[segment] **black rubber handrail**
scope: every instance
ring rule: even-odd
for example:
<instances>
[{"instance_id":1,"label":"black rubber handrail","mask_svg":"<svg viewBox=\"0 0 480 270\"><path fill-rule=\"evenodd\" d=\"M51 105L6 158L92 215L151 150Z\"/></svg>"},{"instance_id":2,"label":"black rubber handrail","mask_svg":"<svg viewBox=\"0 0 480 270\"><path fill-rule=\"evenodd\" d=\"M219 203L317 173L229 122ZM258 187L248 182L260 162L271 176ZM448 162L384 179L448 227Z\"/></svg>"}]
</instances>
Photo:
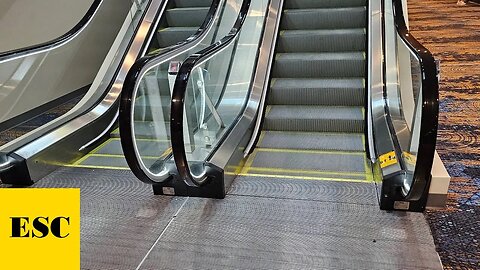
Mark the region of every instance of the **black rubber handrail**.
<instances>
[{"instance_id":1,"label":"black rubber handrail","mask_svg":"<svg viewBox=\"0 0 480 270\"><path fill-rule=\"evenodd\" d=\"M95 0L80 21L71 29L66 33L61 36L50 41L34 45L12 50L0 53L0 62L14 57L20 57L24 55L30 54L47 49L51 47L57 46L67 41L76 35L89 23L100 6L103 0Z\"/></svg>"},{"instance_id":2,"label":"black rubber handrail","mask_svg":"<svg viewBox=\"0 0 480 270\"><path fill-rule=\"evenodd\" d=\"M153 54L147 55L137 60L132 66L126 76L122 90L119 111L119 128L122 148L128 165L136 177L143 182L150 184L156 184L157 182L153 180L143 171L137 156L138 152L134 145L135 135L132 131L132 126L135 122L132 118L131 112L134 106L133 102L133 95L137 86L138 81L142 79L144 72L148 69L151 64L155 62L166 53L170 52L194 42L205 34L215 20L215 15L220 5L221 0L213 0L206 17L202 24L196 32L185 40L174 45L164 48Z\"/></svg>"},{"instance_id":3,"label":"black rubber handrail","mask_svg":"<svg viewBox=\"0 0 480 270\"><path fill-rule=\"evenodd\" d=\"M201 63L220 52L234 41L241 29L249 11L251 0L244 0L236 20L232 28L228 34L220 40L195 54L192 55L185 60L180 68L175 81L171 104L171 124L170 122L172 150L176 166L180 177L187 185L194 186L200 186L206 184L209 179L205 169L200 176L194 176L189 167L185 149L185 145L183 131L183 117L185 102L185 97L188 83L190 76L196 65Z\"/></svg>"},{"instance_id":4,"label":"black rubber handrail","mask_svg":"<svg viewBox=\"0 0 480 270\"><path fill-rule=\"evenodd\" d=\"M429 186L431 179L431 171L434 157L438 125L439 101L439 89L436 64L433 56L430 51L417 41L407 28L401 0L393 0L394 23L398 34L403 41L416 56L419 59L422 76L422 113L420 134L416 165L413 177L413 182L404 199L413 201L421 199L426 190Z\"/></svg>"}]
</instances>

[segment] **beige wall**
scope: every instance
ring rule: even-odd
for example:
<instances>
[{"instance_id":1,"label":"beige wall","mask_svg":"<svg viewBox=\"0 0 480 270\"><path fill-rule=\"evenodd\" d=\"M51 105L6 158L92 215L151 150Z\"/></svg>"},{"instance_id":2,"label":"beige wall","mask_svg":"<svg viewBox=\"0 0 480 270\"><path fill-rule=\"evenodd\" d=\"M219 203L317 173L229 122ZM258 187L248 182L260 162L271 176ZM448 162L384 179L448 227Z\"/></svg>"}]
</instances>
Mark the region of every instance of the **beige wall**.
<instances>
[{"instance_id":1,"label":"beige wall","mask_svg":"<svg viewBox=\"0 0 480 270\"><path fill-rule=\"evenodd\" d=\"M49 41L66 33L78 23L92 4L94 0L0 0L0 52L16 49Z\"/></svg>"}]
</instances>

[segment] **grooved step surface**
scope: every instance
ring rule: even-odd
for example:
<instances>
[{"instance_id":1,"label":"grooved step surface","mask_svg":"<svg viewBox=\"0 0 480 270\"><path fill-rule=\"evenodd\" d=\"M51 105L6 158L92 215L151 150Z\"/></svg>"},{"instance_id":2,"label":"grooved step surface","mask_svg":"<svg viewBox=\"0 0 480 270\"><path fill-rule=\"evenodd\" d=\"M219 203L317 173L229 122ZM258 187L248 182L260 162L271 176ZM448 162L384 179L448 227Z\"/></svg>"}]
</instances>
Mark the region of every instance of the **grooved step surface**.
<instances>
[{"instance_id":1,"label":"grooved step surface","mask_svg":"<svg viewBox=\"0 0 480 270\"><path fill-rule=\"evenodd\" d=\"M210 8L208 7L191 7L187 8L176 8L170 9L166 11L166 16L169 27L198 27L202 24L206 17Z\"/></svg>"},{"instance_id":2,"label":"grooved step surface","mask_svg":"<svg viewBox=\"0 0 480 270\"><path fill-rule=\"evenodd\" d=\"M153 196L150 186L138 181L130 171L108 170L73 168L61 168L46 177L35 184L34 188L81 188L81 269L135 269L139 264L150 248L181 206L185 199L181 197ZM160 264L155 268L161 268Z\"/></svg>"},{"instance_id":3,"label":"grooved step surface","mask_svg":"<svg viewBox=\"0 0 480 270\"><path fill-rule=\"evenodd\" d=\"M281 31L277 43L277 52L318 52L351 51L364 51L366 47L366 34L365 29L360 28L358 29L340 29L318 30L289 30Z\"/></svg>"},{"instance_id":4,"label":"grooved step surface","mask_svg":"<svg viewBox=\"0 0 480 270\"><path fill-rule=\"evenodd\" d=\"M266 116L264 123L264 130L305 131L332 132L354 132L358 133L363 132L363 116L362 107L344 107L322 106L302 106L280 105L273 105Z\"/></svg>"},{"instance_id":5,"label":"grooved step surface","mask_svg":"<svg viewBox=\"0 0 480 270\"><path fill-rule=\"evenodd\" d=\"M198 29L198 27L170 27L159 30L157 33L157 40L161 48L162 47L168 47L168 46L176 44L186 39L195 33Z\"/></svg>"},{"instance_id":6,"label":"grooved step surface","mask_svg":"<svg viewBox=\"0 0 480 270\"><path fill-rule=\"evenodd\" d=\"M276 148L291 149L316 150L351 151L365 151L363 143L363 134L347 133L325 133L303 132L289 132L267 131L263 131L257 146L261 148Z\"/></svg>"},{"instance_id":7,"label":"grooved step surface","mask_svg":"<svg viewBox=\"0 0 480 270\"><path fill-rule=\"evenodd\" d=\"M79 164L77 165L90 167L107 168L118 168L118 169L122 168L127 169L129 168L127 163L124 157L101 156L97 156L93 155L88 157Z\"/></svg>"},{"instance_id":8,"label":"grooved step surface","mask_svg":"<svg viewBox=\"0 0 480 270\"><path fill-rule=\"evenodd\" d=\"M157 141L137 140L136 142L139 153L143 156L156 157L154 156L160 157L170 146L170 142L166 141ZM120 139L111 139L103 145L96 151L93 153L97 154L118 155L124 155L121 145Z\"/></svg>"},{"instance_id":9,"label":"grooved step surface","mask_svg":"<svg viewBox=\"0 0 480 270\"><path fill-rule=\"evenodd\" d=\"M372 205L378 207L378 202L376 193L374 183L359 183L335 181L318 181L295 179L282 178L274 179L264 177L246 176L238 176L234 182L228 194L236 195L275 198L329 202Z\"/></svg>"},{"instance_id":10,"label":"grooved step surface","mask_svg":"<svg viewBox=\"0 0 480 270\"><path fill-rule=\"evenodd\" d=\"M365 101L365 90L363 78L350 78L328 79L306 78L273 78L271 82L270 90L268 98L268 104L277 105L321 105L344 106L363 106Z\"/></svg>"},{"instance_id":11,"label":"grooved step surface","mask_svg":"<svg viewBox=\"0 0 480 270\"><path fill-rule=\"evenodd\" d=\"M309 0L289 0L284 2L284 9L300 9L323 8L328 8L349 7L360 7L366 5L366 0L319 0L315 1Z\"/></svg>"},{"instance_id":12,"label":"grooved step surface","mask_svg":"<svg viewBox=\"0 0 480 270\"><path fill-rule=\"evenodd\" d=\"M329 29L352 28L364 28L366 25L366 7L348 7L346 8L336 8L314 9L295 9L285 10L282 19L280 27L284 30L296 30L319 29Z\"/></svg>"},{"instance_id":13,"label":"grooved step surface","mask_svg":"<svg viewBox=\"0 0 480 270\"><path fill-rule=\"evenodd\" d=\"M174 2L176 7L180 8L191 7L210 7L212 3L212 0L175 0Z\"/></svg>"},{"instance_id":14,"label":"grooved step surface","mask_svg":"<svg viewBox=\"0 0 480 270\"><path fill-rule=\"evenodd\" d=\"M391 213L379 211L377 206L352 204L242 196L228 196L223 200L215 200L199 198L188 198L180 213L171 223L143 264L141 269L156 269L160 267L167 269L359 269L440 269L431 238L423 242L421 235L429 231L421 213Z\"/></svg>"},{"instance_id":15,"label":"grooved step surface","mask_svg":"<svg viewBox=\"0 0 480 270\"><path fill-rule=\"evenodd\" d=\"M302 78L347 77L365 77L365 54L362 52L330 52L328 53L277 53L273 64L272 77L277 78L283 77L286 78Z\"/></svg>"},{"instance_id":16,"label":"grooved step surface","mask_svg":"<svg viewBox=\"0 0 480 270\"><path fill-rule=\"evenodd\" d=\"M323 171L332 172L350 172L361 173L358 177L365 179L364 173L366 173L365 168L365 155L361 154L335 153L337 152L324 153L305 151L269 151L261 148L257 148L253 158L249 172L255 168L269 168L273 170L268 171L273 174L281 173L282 170L297 171L297 174L315 174ZM335 174L327 174L328 178Z\"/></svg>"}]
</instances>

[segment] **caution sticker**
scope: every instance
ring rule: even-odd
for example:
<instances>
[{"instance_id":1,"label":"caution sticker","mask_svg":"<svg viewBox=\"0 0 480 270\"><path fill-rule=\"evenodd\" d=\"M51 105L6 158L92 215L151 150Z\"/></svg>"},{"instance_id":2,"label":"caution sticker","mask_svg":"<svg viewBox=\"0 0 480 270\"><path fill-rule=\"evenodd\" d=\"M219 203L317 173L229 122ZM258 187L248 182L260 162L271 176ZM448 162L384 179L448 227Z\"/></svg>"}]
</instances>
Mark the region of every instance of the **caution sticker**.
<instances>
[{"instance_id":1,"label":"caution sticker","mask_svg":"<svg viewBox=\"0 0 480 270\"><path fill-rule=\"evenodd\" d=\"M405 151L403 153L404 160L409 164L413 166L416 164L416 159L417 159L415 155L412 154Z\"/></svg>"},{"instance_id":2,"label":"caution sticker","mask_svg":"<svg viewBox=\"0 0 480 270\"><path fill-rule=\"evenodd\" d=\"M379 159L380 163L380 167L383 168L393 165L397 163L397 158L395 152L396 151L393 151L389 152L380 156Z\"/></svg>"}]
</instances>

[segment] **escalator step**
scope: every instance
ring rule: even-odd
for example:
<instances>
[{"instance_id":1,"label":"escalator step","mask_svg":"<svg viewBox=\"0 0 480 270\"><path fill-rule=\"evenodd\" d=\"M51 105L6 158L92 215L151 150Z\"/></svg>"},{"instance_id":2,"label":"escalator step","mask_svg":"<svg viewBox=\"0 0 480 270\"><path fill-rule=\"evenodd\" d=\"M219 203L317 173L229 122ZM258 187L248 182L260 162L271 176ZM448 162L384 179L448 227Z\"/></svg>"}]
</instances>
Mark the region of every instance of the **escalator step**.
<instances>
[{"instance_id":1,"label":"escalator step","mask_svg":"<svg viewBox=\"0 0 480 270\"><path fill-rule=\"evenodd\" d=\"M315 9L295 9L285 10L281 22L281 29L288 30L297 30L320 29L332 29L355 28L364 28L366 25L366 7L350 7L348 8L337 8Z\"/></svg>"},{"instance_id":2,"label":"escalator step","mask_svg":"<svg viewBox=\"0 0 480 270\"><path fill-rule=\"evenodd\" d=\"M272 105L267 108L267 112L264 124L264 130L291 131L335 132L350 132L361 133L364 129L363 107L312 106L298 105Z\"/></svg>"},{"instance_id":3,"label":"escalator step","mask_svg":"<svg viewBox=\"0 0 480 270\"><path fill-rule=\"evenodd\" d=\"M271 84L268 100L268 104L273 105L322 105L345 106L363 106L365 90L363 78L342 78L338 79L330 78L326 79L296 78L273 78Z\"/></svg>"},{"instance_id":4,"label":"escalator step","mask_svg":"<svg viewBox=\"0 0 480 270\"><path fill-rule=\"evenodd\" d=\"M198 29L198 27L170 27L159 30L157 34L158 43L161 48L167 47L178 43L185 40L186 39L195 33Z\"/></svg>"},{"instance_id":5,"label":"escalator step","mask_svg":"<svg viewBox=\"0 0 480 270\"><path fill-rule=\"evenodd\" d=\"M345 133L324 133L302 132L288 132L268 131L264 131L260 140L257 146L261 148L282 149L321 150L330 151L353 151L360 152L365 150L363 143L363 134L359 133L353 133L349 134Z\"/></svg>"},{"instance_id":6,"label":"escalator step","mask_svg":"<svg viewBox=\"0 0 480 270\"><path fill-rule=\"evenodd\" d=\"M153 117L158 117L162 122L166 119L170 119L170 96L161 96L159 100L154 100L149 96L141 96L136 98L134 112L134 120L153 121ZM163 118L160 114L161 111L163 114Z\"/></svg>"},{"instance_id":7,"label":"escalator step","mask_svg":"<svg viewBox=\"0 0 480 270\"><path fill-rule=\"evenodd\" d=\"M277 52L324 52L347 51L364 51L366 46L366 38L365 29L361 28L356 29L338 29L330 30L332 29L312 30L291 30L281 31L277 43Z\"/></svg>"},{"instance_id":8,"label":"escalator step","mask_svg":"<svg viewBox=\"0 0 480 270\"><path fill-rule=\"evenodd\" d=\"M365 54L361 52L343 52L341 53L278 53L273 66L272 77L281 78L298 78L333 77L365 77Z\"/></svg>"},{"instance_id":9,"label":"escalator step","mask_svg":"<svg viewBox=\"0 0 480 270\"><path fill-rule=\"evenodd\" d=\"M342 173L353 176L352 178L359 178L365 181L366 175L364 157L361 153L356 152L348 153L318 153L307 151L270 151L267 149L257 148L249 172L257 173L261 173L266 171L270 174L276 175L280 174L285 175L315 176L315 174L324 172L323 176L330 178L338 177L342 177Z\"/></svg>"},{"instance_id":10,"label":"escalator step","mask_svg":"<svg viewBox=\"0 0 480 270\"><path fill-rule=\"evenodd\" d=\"M175 0L175 6L180 8L187 7L210 7L212 3L212 0Z\"/></svg>"},{"instance_id":11,"label":"escalator step","mask_svg":"<svg viewBox=\"0 0 480 270\"><path fill-rule=\"evenodd\" d=\"M357 7L366 5L366 0L320 0L316 1L308 0L291 0L285 1L284 8L287 9L299 9L314 8L318 8L351 7Z\"/></svg>"},{"instance_id":12,"label":"escalator step","mask_svg":"<svg viewBox=\"0 0 480 270\"><path fill-rule=\"evenodd\" d=\"M166 11L166 16L169 27L198 27L202 24L206 17L210 7L193 7L191 8L178 8L170 9Z\"/></svg>"}]
</instances>

